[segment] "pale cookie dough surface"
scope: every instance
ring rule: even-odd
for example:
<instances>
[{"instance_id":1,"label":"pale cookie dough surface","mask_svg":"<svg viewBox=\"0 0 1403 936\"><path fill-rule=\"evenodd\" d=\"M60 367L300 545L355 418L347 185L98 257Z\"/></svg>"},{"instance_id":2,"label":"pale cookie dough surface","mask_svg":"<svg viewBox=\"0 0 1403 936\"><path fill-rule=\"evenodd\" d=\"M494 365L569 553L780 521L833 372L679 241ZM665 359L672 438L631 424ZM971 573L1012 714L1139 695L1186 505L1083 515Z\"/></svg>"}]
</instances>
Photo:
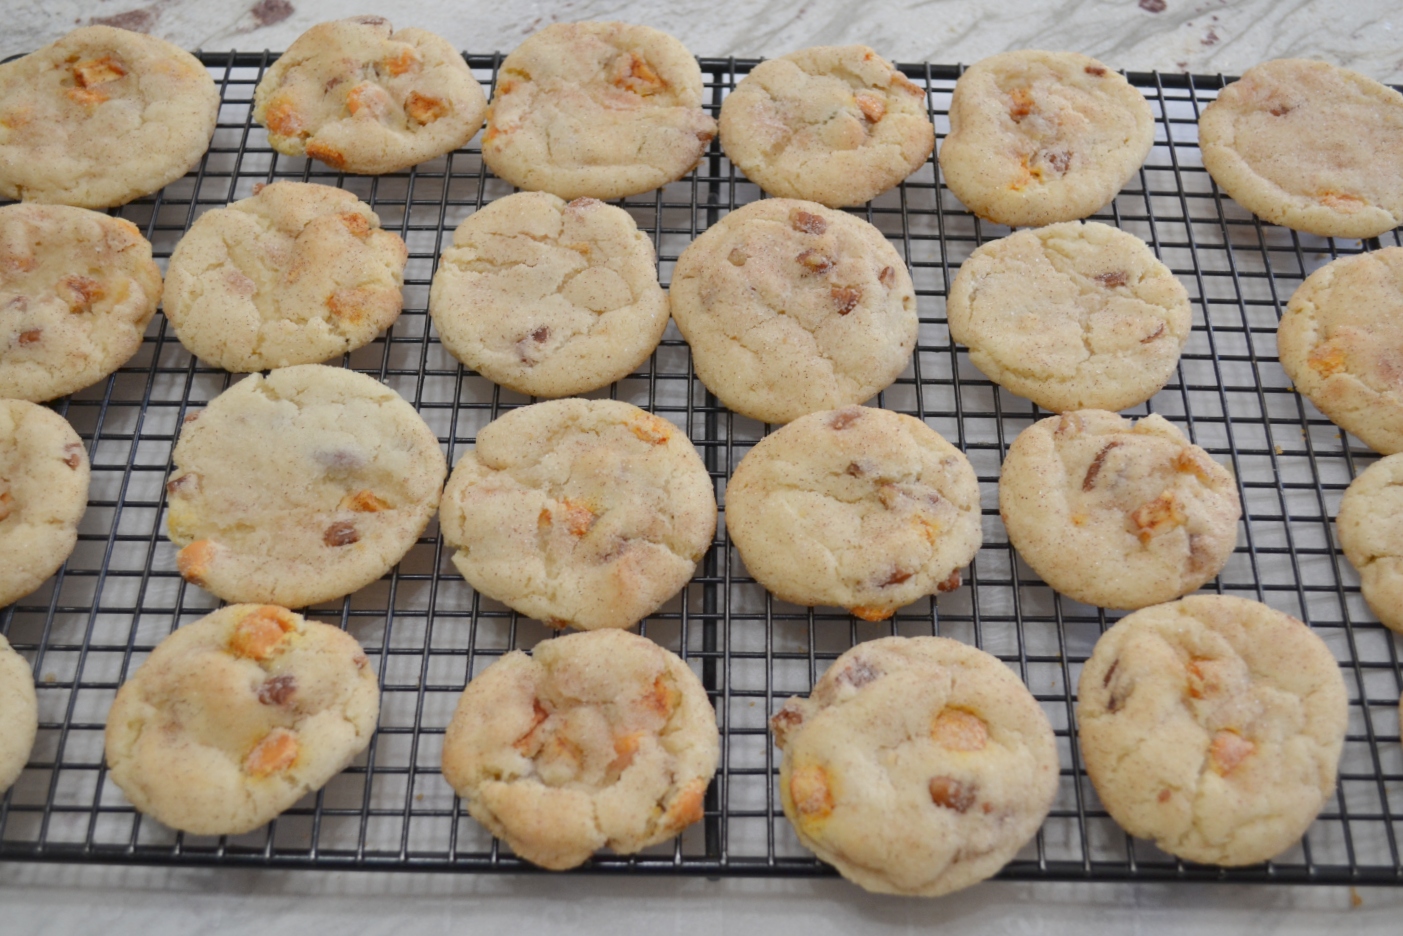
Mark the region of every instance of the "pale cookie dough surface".
<instances>
[{"instance_id":1,"label":"pale cookie dough surface","mask_svg":"<svg viewBox=\"0 0 1403 936\"><path fill-rule=\"evenodd\" d=\"M18 779L30 755L37 733L37 703L32 670L28 661L13 650L4 636L0 634L0 797Z\"/></svg>"},{"instance_id":2,"label":"pale cookie dough surface","mask_svg":"<svg viewBox=\"0 0 1403 936\"><path fill-rule=\"evenodd\" d=\"M750 179L771 195L815 201L833 207L860 205L901 182L924 163L935 147L934 129L927 112L925 92L867 46L857 45L809 48L758 64L723 102L719 124L721 144L728 157Z\"/></svg>"},{"instance_id":3,"label":"pale cookie dough surface","mask_svg":"<svg viewBox=\"0 0 1403 936\"><path fill-rule=\"evenodd\" d=\"M1204 110L1199 120L1199 143L1205 168L1230 197L1267 221L1323 236L1358 238L1374 237L1403 224L1403 105L1403 94L1356 72L1319 61L1280 58L1249 69Z\"/></svg>"},{"instance_id":4,"label":"pale cookie dough surface","mask_svg":"<svg viewBox=\"0 0 1403 936\"><path fill-rule=\"evenodd\" d=\"M776 744L783 752L779 781L783 808L802 843L856 884L873 892L938 897L995 875L1034 836L1050 808L1058 788L1059 761L1053 732L1044 712L1017 676L995 657L957 641L935 637L888 637L860 644L839 657L821 677L808 698L791 698L770 721Z\"/></svg>"},{"instance_id":5,"label":"pale cookie dough surface","mask_svg":"<svg viewBox=\"0 0 1403 936\"><path fill-rule=\"evenodd\" d=\"M379 689L376 675L357 641L340 629L310 620L276 605L229 605L166 636L118 692L107 719L105 739L109 776L138 810L175 829L202 835L234 835L254 830L323 786L369 744L379 715Z\"/></svg>"},{"instance_id":6,"label":"pale cookie dough surface","mask_svg":"<svg viewBox=\"0 0 1403 936\"><path fill-rule=\"evenodd\" d=\"M1103 410L1082 410L1044 419L1020 432L1004 460L999 487L1000 511L1011 545L1051 588L1080 602L1109 608L1132 609L1167 601L1192 591L1219 574L1234 549L1241 506L1235 478L1159 414L1134 422Z\"/></svg>"},{"instance_id":7,"label":"pale cookie dough surface","mask_svg":"<svg viewBox=\"0 0 1403 936\"><path fill-rule=\"evenodd\" d=\"M149 243L131 222L85 209L56 205L23 204L0 207L0 397L45 401L82 389L108 376L137 353L147 326L162 296L162 280Z\"/></svg>"},{"instance_id":8,"label":"pale cookie dough surface","mask_svg":"<svg viewBox=\"0 0 1403 936\"><path fill-rule=\"evenodd\" d=\"M90 471L88 456L82 440L63 417L44 407L24 401L0 399L0 609L35 590L63 564L77 544L78 527L87 506Z\"/></svg>"},{"instance_id":9,"label":"pale cookie dough surface","mask_svg":"<svg viewBox=\"0 0 1403 936\"><path fill-rule=\"evenodd\" d=\"M184 578L228 601L257 601L300 607L342 597L383 576L409 551L434 514L448 467L435 437L416 411L394 391L368 376L312 363L245 378L187 419L173 453L174 470L168 483L168 532L179 551L176 564Z\"/></svg>"},{"instance_id":10,"label":"pale cookie dough surface","mask_svg":"<svg viewBox=\"0 0 1403 936\"><path fill-rule=\"evenodd\" d=\"M856 217L809 202L766 198L731 212L696 238L682 253L673 272L670 296L673 317L691 349L696 375L729 409L768 423L785 423L805 414L865 401L890 385L909 364L918 334L917 302L909 271L893 246L874 226Z\"/></svg>"},{"instance_id":11,"label":"pale cookie dough surface","mask_svg":"<svg viewBox=\"0 0 1403 936\"><path fill-rule=\"evenodd\" d=\"M978 480L966 456L918 419L885 410L852 406L802 417L763 439L745 455L726 488L726 527L749 573L780 599L798 604L844 607L865 620L881 620L920 598L960 586L960 570L972 560L982 542Z\"/></svg>"},{"instance_id":12,"label":"pale cookie dough surface","mask_svg":"<svg viewBox=\"0 0 1403 936\"><path fill-rule=\"evenodd\" d=\"M970 361L1001 386L1054 412L1089 408L1120 410L1145 402L1166 383L1176 367L1192 325L1192 313L1186 289L1138 237L1098 222L1066 222L1010 235L979 247L960 267L950 290L947 313L952 339L970 347Z\"/></svg>"},{"instance_id":13,"label":"pale cookie dough surface","mask_svg":"<svg viewBox=\"0 0 1403 936\"><path fill-rule=\"evenodd\" d=\"M1080 746L1090 780L1113 819L1133 836L1153 839L1158 847L1185 860L1234 867L1264 861L1294 845L1333 793L1347 721L1347 697L1337 662L1322 640L1300 621L1255 601L1207 594L1148 608L1125 617L1101 637L1079 678L1077 718Z\"/></svg>"},{"instance_id":14,"label":"pale cookie dough surface","mask_svg":"<svg viewBox=\"0 0 1403 936\"><path fill-rule=\"evenodd\" d=\"M1384 625L1403 634L1403 454L1394 454L1372 465L1350 483L1341 500L1336 524L1340 545L1347 559L1360 575L1362 594L1370 608Z\"/></svg>"},{"instance_id":15,"label":"pale cookie dough surface","mask_svg":"<svg viewBox=\"0 0 1403 936\"><path fill-rule=\"evenodd\" d=\"M482 145L484 161L495 174L521 189L547 191L567 200L582 197L613 199L648 191L679 179L696 166L716 132L716 121L701 108L703 84L698 62L676 38L649 27L610 22L555 23L530 36L502 62Z\"/></svg>"},{"instance_id":16,"label":"pale cookie dough surface","mask_svg":"<svg viewBox=\"0 0 1403 936\"><path fill-rule=\"evenodd\" d=\"M520 192L489 203L460 224L435 273L428 308L444 345L457 358L495 382L521 393L544 397L570 396L605 386L627 375L646 360L661 339L669 318L667 296L658 284L654 246L626 211L588 197L568 202L546 192Z\"/></svg>"},{"instance_id":17,"label":"pale cookie dough surface","mask_svg":"<svg viewBox=\"0 0 1403 936\"><path fill-rule=\"evenodd\" d=\"M363 174L380 174L401 170L443 155L466 144L483 124L487 105L483 90L460 54L442 37L418 28L396 30L380 16L362 16L315 25L301 35L269 69L255 91L254 119L268 129L270 146L282 154L315 158L341 171Z\"/></svg>"},{"instance_id":18,"label":"pale cookie dough surface","mask_svg":"<svg viewBox=\"0 0 1403 936\"><path fill-rule=\"evenodd\" d=\"M715 715L701 682L681 658L643 637L615 629L567 636L537 644L531 655L510 651L469 682L444 739L442 775L464 801L469 813L526 860L554 871L578 866L603 847L627 855L673 837L703 816L705 792L719 761L719 737Z\"/></svg>"},{"instance_id":19,"label":"pale cookie dough surface","mask_svg":"<svg viewBox=\"0 0 1403 936\"><path fill-rule=\"evenodd\" d=\"M1373 252L1335 260L1310 275L1292 295L1277 331L1279 361L1296 388L1333 422L1385 456L1403 451L1403 247L1388 247Z\"/></svg>"},{"instance_id":20,"label":"pale cookie dough surface","mask_svg":"<svg viewBox=\"0 0 1403 936\"><path fill-rule=\"evenodd\" d=\"M94 208L114 207L155 191L182 176L201 159L214 132L220 96L206 68L191 54L161 39L104 25L79 28L56 42L16 61L0 65L0 197Z\"/></svg>"},{"instance_id":21,"label":"pale cookie dough surface","mask_svg":"<svg viewBox=\"0 0 1403 936\"><path fill-rule=\"evenodd\" d=\"M536 404L510 411L481 429L474 449L457 463L443 496L440 521L445 544L458 550L452 560L473 589L554 627L629 628L683 589L715 533L717 511L711 478L689 439L668 421L621 401L569 399Z\"/></svg>"},{"instance_id":22,"label":"pale cookie dough surface","mask_svg":"<svg viewBox=\"0 0 1403 936\"><path fill-rule=\"evenodd\" d=\"M950 107L950 133L942 144L938 160L945 181L960 201L982 218L1013 226L1035 226L1087 217L1110 201L1142 165L1154 141L1154 120L1148 102L1125 78L1096 60L1078 53L1025 50L997 54L973 64L957 81Z\"/></svg>"},{"instance_id":23,"label":"pale cookie dough surface","mask_svg":"<svg viewBox=\"0 0 1403 936\"><path fill-rule=\"evenodd\" d=\"M407 249L400 236L381 229L378 216L350 192L329 186L297 182L276 182L261 189L257 195L202 214L177 245L168 268L164 311L182 344L202 360L236 373L320 362L364 346L399 317Z\"/></svg>"}]
</instances>

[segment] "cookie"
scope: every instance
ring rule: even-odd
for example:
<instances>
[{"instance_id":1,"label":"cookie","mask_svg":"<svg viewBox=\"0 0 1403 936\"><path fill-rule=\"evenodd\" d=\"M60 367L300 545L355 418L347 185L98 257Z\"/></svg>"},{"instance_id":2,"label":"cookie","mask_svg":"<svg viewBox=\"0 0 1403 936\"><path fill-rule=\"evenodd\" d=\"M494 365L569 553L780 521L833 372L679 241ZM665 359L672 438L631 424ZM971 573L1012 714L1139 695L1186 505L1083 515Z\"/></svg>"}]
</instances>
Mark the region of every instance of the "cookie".
<instances>
[{"instance_id":1,"label":"cookie","mask_svg":"<svg viewBox=\"0 0 1403 936\"><path fill-rule=\"evenodd\" d=\"M719 761L719 737L715 715L701 682L683 660L644 637L615 629L566 636L538 644L531 655L512 650L471 680L462 695L443 743L442 775L463 800L469 813L526 860L554 871L578 866L603 847L627 855L673 837L703 817L705 792Z\"/></svg>"},{"instance_id":2,"label":"cookie","mask_svg":"<svg viewBox=\"0 0 1403 936\"><path fill-rule=\"evenodd\" d=\"M90 471L88 456L82 440L63 417L44 407L24 401L0 399L0 609L35 590L62 565L77 545L78 526L87 506Z\"/></svg>"},{"instance_id":3,"label":"cookie","mask_svg":"<svg viewBox=\"0 0 1403 936\"><path fill-rule=\"evenodd\" d=\"M939 164L945 183L964 205L982 218L1011 226L1037 226L1087 217L1109 202L1134 175L1148 154L1154 140L1154 118L1146 99L1120 75L1094 59L1077 53L1022 50L993 55L970 66L956 83L949 111L950 131L939 151Z\"/></svg>"},{"instance_id":4,"label":"cookie","mask_svg":"<svg viewBox=\"0 0 1403 936\"><path fill-rule=\"evenodd\" d=\"M969 347L971 362L1001 386L1053 412L1093 408L1118 411L1144 402L1161 389L1174 372L1190 332L1192 316L1187 290L1138 237L1097 222L1066 222L1010 235L979 247L962 263L950 289L946 310L952 339Z\"/></svg>"},{"instance_id":5,"label":"cookie","mask_svg":"<svg viewBox=\"0 0 1403 936\"><path fill-rule=\"evenodd\" d=\"M457 463L443 495L440 522L445 544L456 549L453 563L475 590L556 628L630 628L680 591L693 575L715 532L717 512L711 477L687 437L666 420L619 401L570 399L513 409L479 431L475 448Z\"/></svg>"},{"instance_id":6,"label":"cookie","mask_svg":"<svg viewBox=\"0 0 1403 936\"><path fill-rule=\"evenodd\" d=\"M1226 87L1199 117L1198 131L1203 162L1215 182L1238 203L1269 222L1322 236L1357 238L1374 237L1403 224L1403 162L1394 157L1403 149L1403 94L1354 71L1319 61L1283 58L1256 65Z\"/></svg>"},{"instance_id":7,"label":"cookie","mask_svg":"<svg viewBox=\"0 0 1403 936\"><path fill-rule=\"evenodd\" d=\"M0 634L0 797L15 783L27 762L37 734L37 702L32 671L29 662L13 650L4 636Z\"/></svg>"},{"instance_id":8,"label":"cookie","mask_svg":"<svg viewBox=\"0 0 1403 936\"><path fill-rule=\"evenodd\" d=\"M1354 479L1342 497L1336 522L1340 545L1347 559L1359 573L1363 597L1370 608L1384 625L1403 634L1403 454L1395 454L1376 462Z\"/></svg>"},{"instance_id":9,"label":"cookie","mask_svg":"<svg viewBox=\"0 0 1403 936\"><path fill-rule=\"evenodd\" d=\"M188 418L173 452L174 469L167 485L168 533L179 550L176 564L183 577L229 602L254 601L301 607L340 598L382 577L409 551L434 514L447 470L436 436L407 402L373 378L347 370L312 364L285 368L243 379Z\"/></svg>"},{"instance_id":10,"label":"cookie","mask_svg":"<svg viewBox=\"0 0 1403 936\"><path fill-rule=\"evenodd\" d=\"M58 41L18 60L0 65L0 197L94 208L114 207L156 191L185 174L199 162L213 136L220 98L207 69L192 55L170 43L151 36L106 26L89 26L72 31Z\"/></svg>"},{"instance_id":11,"label":"cookie","mask_svg":"<svg viewBox=\"0 0 1403 936\"><path fill-rule=\"evenodd\" d=\"M131 222L85 209L56 205L25 204L0 207L0 398L48 401L99 382L129 360L139 350L145 330L162 296L162 278L152 258L152 246Z\"/></svg>"},{"instance_id":12,"label":"cookie","mask_svg":"<svg viewBox=\"0 0 1403 936\"><path fill-rule=\"evenodd\" d=\"M105 745L109 776L139 811L175 829L202 835L232 835L252 831L322 787L368 745L379 717L378 679L357 641L347 633L276 606L243 604L225 607L166 636L118 692L106 720Z\"/></svg>"},{"instance_id":13,"label":"cookie","mask_svg":"<svg viewBox=\"0 0 1403 936\"><path fill-rule=\"evenodd\" d=\"M696 166L716 132L716 121L702 109L703 79L696 59L674 37L649 27L613 22L555 23L530 36L502 62L482 144L483 161L497 176L522 189L549 192L567 200L583 197L614 199L649 191L681 178Z\"/></svg>"},{"instance_id":14,"label":"cookie","mask_svg":"<svg viewBox=\"0 0 1403 936\"><path fill-rule=\"evenodd\" d=\"M859 644L836 659L806 698L792 697L770 721L776 744L783 752L778 781L783 808L801 842L849 880L872 892L936 897L967 887L996 874L1037 832L1058 790L1059 762L1053 731L1044 712L1020 680L996 657L951 639L888 637Z\"/></svg>"},{"instance_id":15,"label":"cookie","mask_svg":"<svg viewBox=\"0 0 1403 936\"><path fill-rule=\"evenodd\" d=\"M815 201L831 207L860 205L900 183L923 164L935 149L934 129L927 111L925 92L867 46L816 46L763 62L754 68L723 101L719 122L720 142L728 158L750 179L771 195Z\"/></svg>"},{"instance_id":16,"label":"cookie","mask_svg":"<svg viewBox=\"0 0 1403 936\"><path fill-rule=\"evenodd\" d=\"M1235 547L1241 504L1234 476L1159 414L1134 422L1102 410L1082 410L1044 419L1023 430L1013 442L1004 461L999 486L1000 512L1010 541L1024 561L1054 590L1078 601L1107 608L1132 609L1167 601L1192 591L1218 575Z\"/></svg>"},{"instance_id":17,"label":"cookie","mask_svg":"<svg viewBox=\"0 0 1403 936\"><path fill-rule=\"evenodd\" d=\"M522 192L489 203L463 221L454 233L453 246L444 252L430 291L429 311L444 346L460 361L497 383L523 394L544 397L570 396L606 386L628 375L645 361L659 342L670 318L666 295L658 284L654 246L626 211L587 197L568 202L544 192Z\"/></svg>"},{"instance_id":18,"label":"cookie","mask_svg":"<svg viewBox=\"0 0 1403 936\"><path fill-rule=\"evenodd\" d=\"M809 413L865 401L890 385L909 364L918 334L917 302L910 275L894 247L872 224L811 202L765 198L727 214L696 238L682 253L674 269L669 296L673 317L690 347L697 377L730 409L763 422L784 423Z\"/></svg>"},{"instance_id":19,"label":"cookie","mask_svg":"<svg viewBox=\"0 0 1403 936\"><path fill-rule=\"evenodd\" d=\"M463 58L444 38L416 27L394 31L389 21L379 16L359 16L315 25L298 37L268 70L255 90L253 119L268 129L269 144L279 153L317 159L338 170L360 174L381 174L401 170L443 155L465 145L482 126L486 110L486 96Z\"/></svg>"},{"instance_id":20,"label":"cookie","mask_svg":"<svg viewBox=\"0 0 1403 936\"><path fill-rule=\"evenodd\" d=\"M324 361L364 346L400 315L407 247L398 235L381 229L378 216L350 192L324 185L279 181L263 187L254 196L202 214L176 246L168 267L164 311L181 343L202 360L233 372L248 372Z\"/></svg>"},{"instance_id":21,"label":"cookie","mask_svg":"<svg viewBox=\"0 0 1403 936\"><path fill-rule=\"evenodd\" d=\"M1295 387L1336 424L1382 455L1403 452L1403 392L1398 379L1403 359L1403 247L1389 247L1369 253L1337 259L1311 274L1292 295L1277 331L1278 359Z\"/></svg>"},{"instance_id":22,"label":"cookie","mask_svg":"<svg viewBox=\"0 0 1403 936\"><path fill-rule=\"evenodd\" d=\"M925 596L958 588L961 569L971 561L982 543L979 488L975 473L964 455L918 419L884 410L853 406L804 416L761 440L740 462L726 488L726 527L748 572L779 599L797 604L839 606L868 621L881 620Z\"/></svg>"},{"instance_id":23,"label":"cookie","mask_svg":"<svg viewBox=\"0 0 1403 936\"><path fill-rule=\"evenodd\" d=\"M1250 865L1282 853L1301 837L1334 790L1347 719L1346 690L1335 659L1322 640L1298 620L1257 602L1223 595L1201 595L1141 610L1122 619L1099 639L1079 678L1077 716L1081 752L1089 777L1110 816L1131 835L1153 839L1160 849L1189 861L1228 866Z\"/></svg>"}]
</instances>

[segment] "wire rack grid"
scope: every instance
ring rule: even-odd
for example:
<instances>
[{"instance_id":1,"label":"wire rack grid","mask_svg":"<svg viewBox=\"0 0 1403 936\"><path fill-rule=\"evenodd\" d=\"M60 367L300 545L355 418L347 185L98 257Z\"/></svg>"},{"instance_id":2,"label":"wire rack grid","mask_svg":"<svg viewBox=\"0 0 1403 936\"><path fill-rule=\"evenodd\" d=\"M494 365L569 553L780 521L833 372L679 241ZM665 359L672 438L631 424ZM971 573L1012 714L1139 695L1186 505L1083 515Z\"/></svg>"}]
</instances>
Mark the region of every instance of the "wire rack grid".
<instances>
[{"instance_id":1,"label":"wire rack grid","mask_svg":"<svg viewBox=\"0 0 1403 936\"><path fill-rule=\"evenodd\" d=\"M891 634L952 636L995 654L1023 678L1055 726L1062 768L1058 799L1039 834L1001 874L1020 879L1403 883L1403 749L1399 739L1400 641L1375 621L1360 597L1357 577L1337 548L1331 521L1348 481L1376 458L1294 393L1275 357L1275 329L1284 304L1303 277L1335 257L1400 242L1399 231L1366 243L1325 240L1264 224L1220 194L1203 169L1196 143L1196 116L1225 79L1131 72L1156 115L1156 142L1146 165L1096 218L1141 236L1189 287L1196 323L1178 372L1162 392L1127 415L1163 414L1234 471L1245 507L1238 549L1211 590L1257 599L1308 621L1337 655L1352 702L1337 794L1300 844L1269 864L1230 870L1188 865L1120 831L1102 808L1078 761L1073 692L1081 665L1113 617L1055 594L1014 555L997 514L997 481L1003 456L1016 433L1047 414L989 382L949 339L943 304L953 273L974 248L1009 231L972 216L940 183L934 160L856 214L882 229L907 259L917 287L921 333L910 367L876 403L921 418L967 453L981 481L985 541L961 589L872 625L832 609L807 609L776 602L745 573L722 528L687 589L641 625L644 634L686 657L709 690L722 732L722 760L701 821L676 840L636 856L596 855L584 872L797 876L832 874L799 844L778 806L776 757L765 722L790 694L805 694L832 659L857 642ZM34 666L40 705L39 739L21 779L0 801L0 859L152 864L498 871L532 870L470 819L438 772L443 732L467 679L507 651L548 638L548 629L474 593L453 568L435 525L384 580L310 614L351 631L378 668L383 693L379 727L366 754L319 792L255 833L219 839L179 834L141 817L104 775L101 732L115 691L166 634L217 607L216 599L179 579L162 515L171 450L183 419L234 381L191 358L158 314L137 356L106 381L54 404L87 442L93 466L90 502L74 555L45 587L0 612L0 628ZM274 54L203 54L223 98L214 143L195 171L158 193L113 211L141 226L163 262L196 217L278 179L316 181L353 190L409 245L404 313L389 333L341 362L391 385L421 412L454 463L488 420L530 401L462 368L439 344L425 310L436 261L455 226L479 206L512 190L485 170L475 145L404 172L375 178L340 175L319 163L276 155L251 117L252 92ZM671 325L658 351L639 371L598 394L635 403L676 422L699 448L723 504L725 480L747 450L771 429L722 408L693 376L688 348ZM620 202L654 240L664 287L681 249L728 211L762 196L713 145L695 172L679 183ZM948 105L959 66L902 66L924 88L939 137L948 130ZM701 60L711 113L756 61ZM490 93L501 57L469 55L466 59Z\"/></svg>"}]
</instances>

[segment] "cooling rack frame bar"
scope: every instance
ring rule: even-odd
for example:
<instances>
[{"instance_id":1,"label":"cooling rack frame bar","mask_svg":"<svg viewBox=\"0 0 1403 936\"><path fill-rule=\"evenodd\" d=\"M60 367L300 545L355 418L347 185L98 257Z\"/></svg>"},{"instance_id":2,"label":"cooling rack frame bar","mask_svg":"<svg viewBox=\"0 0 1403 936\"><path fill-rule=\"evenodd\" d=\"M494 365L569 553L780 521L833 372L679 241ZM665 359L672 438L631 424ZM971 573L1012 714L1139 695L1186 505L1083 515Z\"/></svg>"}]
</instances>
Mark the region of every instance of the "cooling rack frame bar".
<instances>
[{"instance_id":1,"label":"cooling rack frame bar","mask_svg":"<svg viewBox=\"0 0 1403 936\"><path fill-rule=\"evenodd\" d=\"M1274 323L1295 282L1327 258L1399 242L1399 231L1360 245L1315 239L1263 224L1222 196L1195 158L1197 110L1227 82L1223 77L1128 72L1156 111L1156 146L1148 164L1096 218L1142 235L1191 290L1197 324L1179 371L1162 393L1130 415L1161 411L1235 471L1243 492L1245 542L1213 589L1297 607L1337 651L1351 696L1351 719L1338 793L1301 845L1275 863L1231 870L1185 864L1118 832L1096 800L1078 759L1073 712L1075 674L1093 641L1115 618L1055 596L1012 554L990 501L1002 455L1018 430L1045 414L984 379L944 331L943 300L960 258L1008 230L974 218L945 191L933 161L895 191L854 212L879 226L898 245L916 280L922 325L912 369L878 398L881 405L923 418L972 457L984 497L986 542L963 589L872 626L833 610L782 607L744 575L721 530L683 597L644 622L643 631L693 661L719 711L724 755L700 824L672 843L631 858L600 854L575 873L768 877L831 876L834 872L796 844L774 793L777 761L763 721L789 694L804 691L847 645L891 633L943 633L989 649L1018 672L1053 719L1062 758L1062 788L1047 824L1000 879L1081 881L1197 881L1397 885L1403 882L1403 749L1381 713L1388 692L1403 689L1399 641L1369 617L1329 525L1332 502L1373 454L1347 439L1284 383L1274 356ZM53 405L77 425L94 461L94 491L79 550L50 586L0 612L0 625L33 660L44 709L40 745L15 791L0 798L0 860L221 867L502 872L537 872L483 835L456 800L445 801L432 755L443 734L442 706L485 661L544 636L541 627L477 597L456 574L433 526L402 565L379 584L309 615L355 631L376 664L387 703L370 750L324 791L251 836L213 840L154 832L106 781L101 759L101 704L163 634L208 612L214 600L178 579L161 520L170 448L182 419L234 379L189 358L158 315L137 358L99 386ZM211 151L185 179L113 213L136 220L162 256L202 210L248 194L250 182L294 177L356 190L410 246L405 314L388 335L342 361L399 389L429 421L455 463L485 419L526 402L445 358L424 313L429 280L457 219L510 189L484 171L476 145L414 169L375 178L345 176L313 162L274 156L248 113L253 86L274 53L200 53L222 91L221 119ZM739 456L769 429L733 416L694 379L686 345L671 329L657 356L606 394L638 402L685 427L720 489ZM676 185L622 202L654 240L663 284L682 246L724 213L760 195L712 143L696 173ZM903 74L922 85L940 136L948 126L948 94L961 66L901 65ZM701 59L710 112L759 59ZM490 93L502 54L464 56ZM415 823L433 829L427 849Z\"/></svg>"}]
</instances>

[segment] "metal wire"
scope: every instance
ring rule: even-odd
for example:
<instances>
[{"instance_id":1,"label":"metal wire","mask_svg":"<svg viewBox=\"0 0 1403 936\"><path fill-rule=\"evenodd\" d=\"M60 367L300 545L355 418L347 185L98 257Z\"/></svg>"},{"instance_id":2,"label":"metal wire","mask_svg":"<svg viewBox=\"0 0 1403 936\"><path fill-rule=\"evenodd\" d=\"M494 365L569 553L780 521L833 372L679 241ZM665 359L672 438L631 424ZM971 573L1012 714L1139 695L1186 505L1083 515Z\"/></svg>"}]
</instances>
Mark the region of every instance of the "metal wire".
<instances>
[{"instance_id":1,"label":"metal wire","mask_svg":"<svg viewBox=\"0 0 1403 936\"><path fill-rule=\"evenodd\" d=\"M1218 192L1203 169L1196 144L1196 116L1224 79L1131 73L1156 114L1156 146L1137 176L1097 218L1143 237L1190 289L1197 322L1175 379L1132 416L1161 412L1235 472L1245 503L1242 543L1212 590L1254 598L1309 621L1339 658L1352 701L1338 792L1301 844L1267 865L1228 870L1187 865L1120 831L1101 807L1079 763L1074 723L1074 682L1097 637L1114 621L1102 611L1057 596L1022 564L1009 546L996 509L998 469L1012 437L1045 413L987 381L949 339L943 306L953 273L975 247L1008 231L973 217L940 185L934 161L857 213L884 231L908 260L919 295L920 339L909 370L879 398L879 405L920 417L968 453L982 484L986 543L969 570L967 587L872 625L831 609L803 609L776 602L745 574L722 529L687 590L644 623L644 634L688 658L712 694L723 736L721 767L706 799L705 820L675 841L634 857L599 855L583 869L596 872L795 876L833 873L800 846L777 804L777 759L765 723L788 695L805 693L834 657L858 641L891 634L952 636L995 654L1021 675L1054 723L1063 767L1058 798L1043 829L1001 876L1030 879L1403 883L1403 749L1399 740L1400 643L1369 614L1330 526L1343 489L1376 456L1346 437L1292 390L1275 357L1274 332L1284 303L1304 276L1334 257L1380 246L1315 238L1262 223ZM466 680L506 651L547 638L547 629L475 594L453 569L435 526L386 579L311 614L351 631L377 666L384 696L379 727L367 753L320 792L254 834L219 839L177 834L137 815L104 774L101 731L115 690L165 635L217 607L214 598L180 580L162 518L171 450L183 418L231 384L231 376L192 359L158 315L137 357L106 381L55 404L87 442L93 466L90 504L73 558L44 588L0 612L0 628L35 667L41 719L38 743L22 778L0 802L0 859L117 863L497 871L531 871L468 817L437 770L443 732ZM273 55L204 54L224 98L212 147L196 171L157 194L114 212L139 224L163 261L196 216L276 179L312 180L353 190L409 245L405 312L386 336L341 361L390 385L417 407L455 462L490 419L528 401L463 368L442 349L426 318L428 288L446 237L471 211L511 189L485 172L475 145L406 172L371 178L341 175L318 163L276 155L250 117L252 92ZM595 395L627 400L673 420L689 432L723 496L727 473L769 428L729 412L694 378L687 346L671 327L657 353L634 375ZM664 286L683 247L726 212L761 196L713 146L693 176L623 204L654 240ZM902 69L927 89L930 113L943 137L957 67L922 65ZM754 61L702 60L712 113ZM500 56L467 57L490 92Z\"/></svg>"}]
</instances>

